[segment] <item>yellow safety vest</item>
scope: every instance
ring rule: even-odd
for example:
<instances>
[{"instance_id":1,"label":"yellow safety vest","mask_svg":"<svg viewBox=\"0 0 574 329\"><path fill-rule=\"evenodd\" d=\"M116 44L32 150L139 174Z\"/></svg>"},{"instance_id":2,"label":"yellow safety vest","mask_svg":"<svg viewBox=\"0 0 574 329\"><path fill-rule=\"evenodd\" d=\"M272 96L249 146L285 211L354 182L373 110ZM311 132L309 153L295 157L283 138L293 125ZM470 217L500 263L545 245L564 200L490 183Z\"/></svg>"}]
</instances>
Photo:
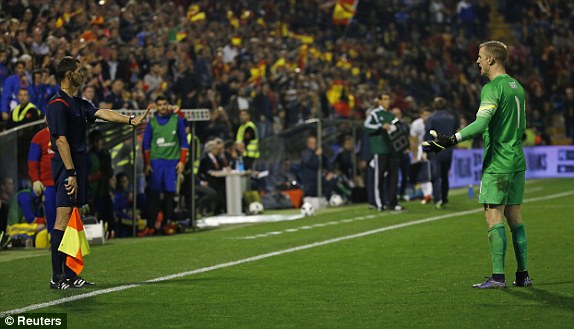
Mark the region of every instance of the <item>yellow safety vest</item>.
<instances>
[{"instance_id":1,"label":"yellow safety vest","mask_svg":"<svg viewBox=\"0 0 574 329\"><path fill-rule=\"evenodd\" d=\"M196 173L197 175L199 166L201 154L201 148L199 139L197 136L193 136L193 141L195 144L195 152L196 150L195 158L193 164L193 171L195 175ZM189 157L191 160L191 155L192 149L191 144L192 146L192 137L191 133L187 133L187 139L189 146L190 144L189 151Z\"/></svg>"},{"instance_id":2,"label":"yellow safety vest","mask_svg":"<svg viewBox=\"0 0 574 329\"><path fill-rule=\"evenodd\" d=\"M21 104L15 107L12 112L12 122L17 123L22 121L27 118L26 117L29 111L33 110L37 110L38 116L41 116L41 112L35 107L35 105L30 102L29 101L23 109Z\"/></svg>"},{"instance_id":3,"label":"yellow safety vest","mask_svg":"<svg viewBox=\"0 0 574 329\"><path fill-rule=\"evenodd\" d=\"M244 138L244 133L247 128L252 128L255 133L255 138L251 140L247 146L246 144L245 152L242 156L253 158L259 158L260 156L258 141L258 134L257 129L255 125L252 121L250 121L241 125L238 130L236 137L236 142L243 142Z\"/></svg>"}]
</instances>

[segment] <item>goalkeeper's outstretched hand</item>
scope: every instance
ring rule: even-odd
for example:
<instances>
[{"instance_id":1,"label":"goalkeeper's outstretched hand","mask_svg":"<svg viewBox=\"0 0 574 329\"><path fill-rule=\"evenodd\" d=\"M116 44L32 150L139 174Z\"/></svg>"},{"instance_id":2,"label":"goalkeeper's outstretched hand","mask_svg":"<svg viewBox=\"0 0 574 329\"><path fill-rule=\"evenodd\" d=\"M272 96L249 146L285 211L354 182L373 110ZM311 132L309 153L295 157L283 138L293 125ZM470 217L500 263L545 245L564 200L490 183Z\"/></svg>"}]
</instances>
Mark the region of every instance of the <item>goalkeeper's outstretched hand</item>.
<instances>
[{"instance_id":1,"label":"goalkeeper's outstretched hand","mask_svg":"<svg viewBox=\"0 0 574 329\"><path fill-rule=\"evenodd\" d=\"M455 136L448 136L441 134L437 133L435 130L431 130L430 133L434 138L433 140L428 140L423 142L422 145L424 152L437 153L444 150L457 144L457 140Z\"/></svg>"}]
</instances>

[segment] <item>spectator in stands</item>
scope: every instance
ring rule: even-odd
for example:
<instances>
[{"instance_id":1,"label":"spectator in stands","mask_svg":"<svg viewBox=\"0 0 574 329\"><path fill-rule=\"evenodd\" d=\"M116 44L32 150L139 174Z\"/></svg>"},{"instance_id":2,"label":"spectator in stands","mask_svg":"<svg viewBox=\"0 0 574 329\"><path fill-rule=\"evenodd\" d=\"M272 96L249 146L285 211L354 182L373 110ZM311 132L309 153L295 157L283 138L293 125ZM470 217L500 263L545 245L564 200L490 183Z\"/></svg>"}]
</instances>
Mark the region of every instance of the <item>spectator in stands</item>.
<instances>
[{"instance_id":1,"label":"spectator in stands","mask_svg":"<svg viewBox=\"0 0 574 329\"><path fill-rule=\"evenodd\" d=\"M52 233L56 218L56 197L54 183L51 170L51 160L54 154L50 146L50 135L49 128L45 127L37 133L32 139L28 155L28 176L32 184L32 189L36 196L43 197L44 212L46 220L46 224L49 232Z\"/></svg>"},{"instance_id":2,"label":"spectator in stands","mask_svg":"<svg viewBox=\"0 0 574 329\"><path fill-rule=\"evenodd\" d=\"M177 61L178 73L173 88L173 92L174 92L178 101L181 102L181 107L185 109L190 109L197 108L197 103L198 93L200 89L200 85L194 72L193 61L190 59L184 57Z\"/></svg>"},{"instance_id":3,"label":"spectator in stands","mask_svg":"<svg viewBox=\"0 0 574 329\"><path fill-rule=\"evenodd\" d=\"M44 75L43 70L35 70L33 73L33 81L28 88L30 96L30 102L38 107L43 116L45 114L45 109L49 99L52 97L51 91L48 87L44 81Z\"/></svg>"},{"instance_id":4,"label":"spectator in stands","mask_svg":"<svg viewBox=\"0 0 574 329\"><path fill-rule=\"evenodd\" d=\"M433 198L436 209L441 209L448 203L449 181L449 173L451 166L453 149L451 148L436 154L429 155L431 161L433 189ZM458 130L459 124L457 119L447 111L447 101L442 97L436 97L432 104L433 112L427 120L425 126L427 140L431 138L430 131L434 130L439 133L451 136Z\"/></svg>"},{"instance_id":5,"label":"spectator in stands","mask_svg":"<svg viewBox=\"0 0 574 329\"><path fill-rule=\"evenodd\" d=\"M127 109L130 105L123 99L124 87L124 81L117 79L112 82L111 88L111 92L105 97L104 101L109 104L111 104L111 109L117 110L122 109Z\"/></svg>"},{"instance_id":6,"label":"spectator in stands","mask_svg":"<svg viewBox=\"0 0 574 329\"><path fill-rule=\"evenodd\" d=\"M248 98L246 88L241 86L238 91L236 95L230 98L229 104L226 110L227 113L231 122L233 131L236 131L242 123L240 120L240 111L250 111L251 109L250 99Z\"/></svg>"},{"instance_id":7,"label":"spectator in stands","mask_svg":"<svg viewBox=\"0 0 574 329\"><path fill-rule=\"evenodd\" d=\"M95 106L98 106L97 101L95 98L95 87L90 85L85 85L82 91L82 99L83 99L89 102Z\"/></svg>"},{"instance_id":8,"label":"spectator in stands","mask_svg":"<svg viewBox=\"0 0 574 329\"><path fill-rule=\"evenodd\" d=\"M25 63L20 61L19 61L14 64L14 74L5 79L3 86L0 104L0 111L2 116L2 120L7 121L10 119L10 112L15 108L18 103L17 94L18 96L18 91L22 88L28 88L28 81L25 75Z\"/></svg>"},{"instance_id":9,"label":"spectator in stands","mask_svg":"<svg viewBox=\"0 0 574 329\"><path fill-rule=\"evenodd\" d=\"M8 77L9 73L8 66L8 53L6 48L5 45L0 44L0 88L4 86L4 82Z\"/></svg>"},{"instance_id":10,"label":"spectator in stands","mask_svg":"<svg viewBox=\"0 0 574 329\"><path fill-rule=\"evenodd\" d=\"M223 107L220 106L216 109L211 111L210 120L206 129L205 134L208 140L215 138L220 138L223 140L229 140L231 137L231 124L227 115Z\"/></svg>"},{"instance_id":11,"label":"spectator in stands","mask_svg":"<svg viewBox=\"0 0 574 329\"><path fill-rule=\"evenodd\" d=\"M38 120L42 117L42 113L40 111L35 105L30 102L30 98L29 93L27 88L22 88L18 91L17 98L19 104L15 106L10 114L10 120L8 126L10 128L18 126L27 123L33 122Z\"/></svg>"},{"instance_id":12,"label":"spectator in stands","mask_svg":"<svg viewBox=\"0 0 574 329\"><path fill-rule=\"evenodd\" d=\"M162 72L161 62L158 60L154 60L151 64L150 72L144 76L144 82L147 89L147 95L154 95L160 91L161 85L163 81L161 70Z\"/></svg>"},{"instance_id":13,"label":"spectator in stands","mask_svg":"<svg viewBox=\"0 0 574 329\"><path fill-rule=\"evenodd\" d=\"M158 96L156 100L157 112L148 123L145 130L142 144L144 153L145 173L148 178L148 218L147 227L142 235L152 235L161 227L156 227L156 221L159 211L163 208L163 225L169 220L174 220L174 200L178 176L182 174L185 166L189 146L187 140L184 121L176 114L165 96Z\"/></svg>"}]
</instances>

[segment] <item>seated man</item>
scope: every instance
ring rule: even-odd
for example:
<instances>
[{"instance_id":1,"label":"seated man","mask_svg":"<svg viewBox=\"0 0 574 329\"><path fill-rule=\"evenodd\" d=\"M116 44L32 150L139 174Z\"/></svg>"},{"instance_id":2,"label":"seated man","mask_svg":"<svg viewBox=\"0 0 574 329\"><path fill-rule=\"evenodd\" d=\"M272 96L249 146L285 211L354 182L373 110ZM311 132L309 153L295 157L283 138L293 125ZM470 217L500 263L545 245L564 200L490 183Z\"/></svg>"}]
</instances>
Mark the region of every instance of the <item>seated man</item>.
<instances>
[{"instance_id":1,"label":"seated man","mask_svg":"<svg viewBox=\"0 0 574 329\"><path fill-rule=\"evenodd\" d=\"M216 197L216 205L214 211L216 213L223 213L226 209L226 197L225 178L221 177L216 177L212 175L212 171L218 171L224 169L224 162L222 158L224 147L223 143L220 139L216 139L205 144L204 153L200 160L198 171L198 176L202 189L198 190L198 192L209 196Z\"/></svg>"},{"instance_id":2,"label":"seated man","mask_svg":"<svg viewBox=\"0 0 574 329\"><path fill-rule=\"evenodd\" d=\"M8 218L8 226L19 223L38 224L35 231L38 231L45 228L45 221L43 208L42 195L37 195L32 189L25 189L18 192L12 200L10 204Z\"/></svg>"}]
</instances>

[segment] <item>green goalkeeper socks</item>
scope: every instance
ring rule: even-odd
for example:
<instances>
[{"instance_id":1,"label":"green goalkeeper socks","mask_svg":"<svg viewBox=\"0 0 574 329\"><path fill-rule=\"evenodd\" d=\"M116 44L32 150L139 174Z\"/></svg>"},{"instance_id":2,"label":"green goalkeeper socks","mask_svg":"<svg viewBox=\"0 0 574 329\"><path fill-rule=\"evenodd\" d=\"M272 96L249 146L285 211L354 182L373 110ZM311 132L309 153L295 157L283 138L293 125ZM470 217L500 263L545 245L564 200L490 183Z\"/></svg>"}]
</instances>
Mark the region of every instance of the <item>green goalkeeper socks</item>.
<instances>
[{"instance_id":1,"label":"green goalkeeper socks","mask_svg":"<svg viewBox=\"0 0 574 329\"><path fill-rule=\"evenodd\" d=\"M505 227L503 223L499 223L494 225L488 229L488 237L491 251L493 270L492 274L504 274L504 268L505 254L507 241L506 236Z\"/></svg>"},{"instance_id":2,"label":"green goalkeeper socks","mask_svg":"<svg viewBox=\"0 0 574 329\"><path fill-rule=\"evenodd\" d=\"M524 224L520 224L511 228L512 236L514 250L517 263L517 272L522 272L527 271L527 238Z\"/></svg>"}]
</instances>

